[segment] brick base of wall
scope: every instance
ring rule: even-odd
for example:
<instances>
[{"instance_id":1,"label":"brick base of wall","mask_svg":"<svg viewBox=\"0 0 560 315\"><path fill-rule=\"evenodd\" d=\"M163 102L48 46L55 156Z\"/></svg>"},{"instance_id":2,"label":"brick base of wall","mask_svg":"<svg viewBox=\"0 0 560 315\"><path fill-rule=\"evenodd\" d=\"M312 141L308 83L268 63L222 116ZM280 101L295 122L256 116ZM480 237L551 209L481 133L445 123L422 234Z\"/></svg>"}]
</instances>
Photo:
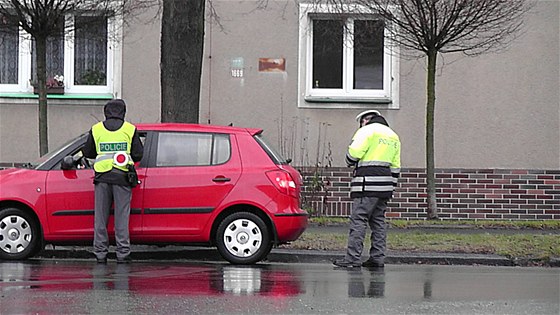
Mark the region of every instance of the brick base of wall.
<instances>
[{"instance_id":1,"label":"brick base of wall","mask_svg":"<svg viewBox=\"0 0 560 315\"><path fill-rule=\"evenodd\" d=\"M560 220L560 170L530 170L480 169L437 169L436 174L436 196L438 207L438 218L443 219L466 220ZM352 171L348 168L325 168L305 167L299 169L305 179L302 193L304 205L315 216L348 216L351 212L350 183ZM393 198L390 202L386 217L390 219L426 219L427 213L426 173L424 169L402 169L401 177Z\"/></svg>"}]
</instances>

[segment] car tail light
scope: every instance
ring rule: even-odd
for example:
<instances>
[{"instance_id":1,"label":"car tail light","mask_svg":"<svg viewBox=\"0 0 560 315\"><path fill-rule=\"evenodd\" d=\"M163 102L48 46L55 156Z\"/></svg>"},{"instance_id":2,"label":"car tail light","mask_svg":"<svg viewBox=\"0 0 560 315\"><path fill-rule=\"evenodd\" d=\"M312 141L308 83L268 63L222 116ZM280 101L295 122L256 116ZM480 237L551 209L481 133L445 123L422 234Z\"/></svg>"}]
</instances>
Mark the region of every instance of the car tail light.
<instances>
[{"instance_id":1,"label":"car tail light","mask_svg":"<svg viewBox=\"0 0 560 315\"><path fill-rule=\"evenodd\" d=\"M297 186L296 183L292 177L288 172L280 170L276 170L272 171L265 172L269 179L278 190L283 193L294 197L298 198Z\"/></svg>"}]
</instances>

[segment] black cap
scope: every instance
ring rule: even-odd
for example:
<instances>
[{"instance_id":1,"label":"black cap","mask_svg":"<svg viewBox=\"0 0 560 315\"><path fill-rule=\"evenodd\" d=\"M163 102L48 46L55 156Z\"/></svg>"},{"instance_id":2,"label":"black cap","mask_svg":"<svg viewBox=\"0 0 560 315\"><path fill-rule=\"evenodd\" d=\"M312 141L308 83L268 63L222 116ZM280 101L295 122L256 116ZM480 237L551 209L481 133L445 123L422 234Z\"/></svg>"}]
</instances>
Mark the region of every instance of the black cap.
<instances>
[{"instance_id":1,"label":"black cap","mask_svg":"<svg viewBox=\"0 0 560 315\"><path fill-rule=\"evenodd\" d=\"M123 99L115 99L108 101L104 107L104 112L106 119L115 118L119 119L124 120L124 119L126 112L126 105Z\"/></svg>"}]
</instances>

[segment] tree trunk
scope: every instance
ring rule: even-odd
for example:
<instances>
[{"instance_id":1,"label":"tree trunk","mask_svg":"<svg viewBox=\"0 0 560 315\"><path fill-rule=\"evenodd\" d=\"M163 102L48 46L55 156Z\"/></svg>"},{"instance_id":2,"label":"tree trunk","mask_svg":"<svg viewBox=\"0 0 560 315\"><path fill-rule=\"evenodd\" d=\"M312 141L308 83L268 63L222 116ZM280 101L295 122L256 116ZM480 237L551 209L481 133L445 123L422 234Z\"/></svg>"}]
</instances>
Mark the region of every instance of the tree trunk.
<instances>
[{"instance_id":1,"label":"tree trunk","mask_svg":"<svg viewBox=\"0 0 560 315\"><path fill-rule=\"evenodd\" d=\"M43 36L35 37L36 49L36 78L39 91L38 110L39 136L39 147L40 157L48 153L48 119L47 108L46 71L46 46L47 38Z\"/></svg>"},{"instance_id":2,"label":"tree trunk","mask_svg":"<svg viewBox=\"0 0 560 315\"><path fill-rule=\"evenodd\" d=\"M427 80L427 94L426 117L426 165L427 187L427 219L438 219L436 196L435 177L435 162L434 139L435 94L435 80L437 56L437 50L430 50L427 55L428 59Z\"/></svg>"},{"instance_id":3,"label":"tree trunk","mask_svg":"<svg viewBox=\"0 0 560 315\"><path fill-rule=\"evenodd\" d=\"M199 115L199 100L204 38L204 26L205 0L191 0L187 1L163 0L163 7L161 45L161 87L162 93L161 122L179 122L198 123Z\"/></svg>"}]
</instances>

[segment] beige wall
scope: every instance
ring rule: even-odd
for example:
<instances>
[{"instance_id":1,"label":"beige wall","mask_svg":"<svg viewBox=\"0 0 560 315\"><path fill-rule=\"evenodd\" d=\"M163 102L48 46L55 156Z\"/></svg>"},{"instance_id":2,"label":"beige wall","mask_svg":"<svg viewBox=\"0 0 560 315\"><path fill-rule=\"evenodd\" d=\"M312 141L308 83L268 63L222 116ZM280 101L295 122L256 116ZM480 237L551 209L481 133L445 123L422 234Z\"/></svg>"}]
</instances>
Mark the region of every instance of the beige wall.
<instances>
[{"instance_id":1,"label":"beige wall","mask_svg":"<svg viewBox=\"0 0 560 315\"><path fill-rule=\"evenodd\" d=\"M469 58L458 55L439 55L436 109L436 166L442 168L501 168L560 169L560 98L559 31L560 2L553 1L538 1L534 12L527 15L526 32L503 53ZM346 147L358 124L353 119L362 108L336 109L314 109L297 107L300 100L298 93L298 11L294 1L271 1L265 10L255 10L255 1L213 1L223 30L215 23L207 23L199 122L263 128L267 137L298 165L313 165L318 161L323 165L342 166ZM133 122L159 122L160 116L159 61L160 23L147 13L143 18L151 23L139 23L126 31L123 45L122 96L128 103L127 118ZM400 134L403 145L403 167L424 167L425 76L423 60L400 60L399 109L381 110L395 130ZM33 159L38 155L36 106L0 98L0 162L18 162ZM98 118L102 118L102 102L77 106L67 103L49 105L49 131L51 148L84 131ZM263 73L258 71L258 58L286 58L285 73ZM230 73L231 58L244 57L245 66L244 79L233 78Z\"/></svg>"},{"instance_id":2,"label":"beige wall","mask_svg":"<svg viewBox=\"0 0 560 315\"><path fill-rule=\"evenodd\" d=\"M160 19L155 16L155 12L149 12L139 18L141 22L135 24L124 32L123 47L123 63L122 94L127 103L127 119L134 123L151 123L160 122L161 97L160 82L160 43L161 23Z\"/></svg>"},{"instance_id":3,"label":"beige wall","mask_svg":"<svg viewBox=\"0 0 560 315\"><path fill-rule=\"evenodd\" d=\"M38 107L36 99L0 99L0 163L24 162L33 161L39 157L38 122ZM104 119L102 110L104 102L96 101L85 101L49 100L48 107L48 126L49 148L53 150L67 141L85 132L96 122Z\"/></svg>"}]
</instances>

